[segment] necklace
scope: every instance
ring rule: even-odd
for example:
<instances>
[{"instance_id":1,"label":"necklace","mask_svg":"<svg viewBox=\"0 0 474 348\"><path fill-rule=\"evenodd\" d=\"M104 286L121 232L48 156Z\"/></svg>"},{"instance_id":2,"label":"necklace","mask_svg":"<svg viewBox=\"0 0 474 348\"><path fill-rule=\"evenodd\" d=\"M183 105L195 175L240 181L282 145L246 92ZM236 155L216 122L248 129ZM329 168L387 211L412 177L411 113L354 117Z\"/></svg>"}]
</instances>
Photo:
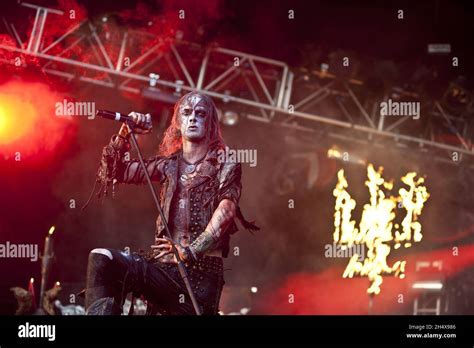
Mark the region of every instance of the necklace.
<instances>
[{"instance_id":1,"label":"necklace","mask_svg":"<svg viewBox=\"0 0 474 348\"><path fill-rule=\"evenodd\" d=\"M190 164L186 166L184 170L185 174L189 174L188 175L193 173L196 169L196 165L194 164Z\"/></svg>"},{"instance_id":2,"label":"necklace","mask_svg":"<svg viewBox=\"0 0 474 348\"><path fill-rule=\"evenodd\" d=\"M184 173L185 174L181 175L181 179L183 182L188 180L190 179L190 175L194 173L195 172L198 165L203 161L206 156L205 154L201 159L193 163L190 163L184 159L184 158L181 154L181 158L184 164L185 164Z\"/></svg>"},{"instance_id":3,"label":"necklace","mask_svg":"<svg viewBox=\"0 0 474 348\"><path fill-rule=\"evenodd\" d=\"M183 162L187 165L186 166L184 170L185 174L189 175L195 172L196 169L199 164L204 160L205 156L205 154L202 158L197 161L193 163L190 163L183 158L185 157L182 157Z\"/></svg>"}]
</instances>

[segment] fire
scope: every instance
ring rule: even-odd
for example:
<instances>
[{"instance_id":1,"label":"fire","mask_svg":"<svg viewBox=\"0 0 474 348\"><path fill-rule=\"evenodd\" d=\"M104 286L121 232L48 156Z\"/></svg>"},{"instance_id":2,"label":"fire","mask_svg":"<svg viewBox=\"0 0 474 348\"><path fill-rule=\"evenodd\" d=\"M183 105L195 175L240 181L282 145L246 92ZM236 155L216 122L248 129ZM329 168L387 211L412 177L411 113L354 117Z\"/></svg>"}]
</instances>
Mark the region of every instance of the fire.
<instances>
[{"instance_id":1,"label":"fire","mask_svg":"<svg viewBox=\"0 0 474 348\"><path fill-rule=\"evenodd\" d=\"M55 226L51 226L51 227L48 232L48 235L52 235L53 234L55 230Z\"/></svg>"},{"instance_id":2,"label":"fire","mask_svg":"<svg viewBox=\"0 0 474 348\"><path fill-rule=\"evenodd\" d=\"M347 191L348 185L342 169L338 172L338 182L333 192L336 198L335 207L335 217L334 224L335 228L333 236L335 242L344 247L350 247L354 244L362 244L367 248L366 257L362 262L358 261L359 255L355 253L350 260L343 274L343 278L351 278L355 275L367 277L372 283L366 292L376 295L380 293L380 287L383 281L382 275L393 275L401 278L405 277L405 271L406 261L396 261L391 267L387 263L387 258L391 251L392 245L396 250L404 243L405 248L411 247L413 243L421 242L422 236L421 232L422 226L417 220L422 211L424 204L429 197L423 178L416 179L417 174L413 172L407 174L400 180L409 187L398 190L399 196L387 196L386 192L393 190L393 182L386 182L382 176L382 166L376 171L371 163L367 170L368 180L364 183L368 188L370 196L370 202L364 205L359 227L355 227L356 223L352 218L352 211L356 206L356 202ZM399 224L393 223L396 216L395 211L397 205L407 211L401 225L403 233L398 230Z\"/></svg>"},{"instance_id":3,"label":"fire","mask_svg":"<svg viewBox=\"0 0 474 348\"><path fill-rule=\"evenodd\" d=\"M60 100L57 94L50 90L48 86L40 83L35 83L19 82L15 81L0 85L0 153L10 156L14 156L18 152L21 156L35 154L44 151L48 151L54 149L66 134L71 122L65 118L60 118L55 115L55 103Z\"/></svg>"}]
</instances>

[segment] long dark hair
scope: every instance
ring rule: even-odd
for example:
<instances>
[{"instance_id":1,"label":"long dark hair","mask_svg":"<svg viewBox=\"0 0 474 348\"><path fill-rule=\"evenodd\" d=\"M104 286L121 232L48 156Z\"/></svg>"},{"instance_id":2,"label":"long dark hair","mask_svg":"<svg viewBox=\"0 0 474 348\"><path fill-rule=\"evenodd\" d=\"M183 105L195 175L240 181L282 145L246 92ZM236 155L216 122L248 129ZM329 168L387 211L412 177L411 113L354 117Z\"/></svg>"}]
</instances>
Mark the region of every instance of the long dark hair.
<instances>
[{"instance_id":1,"label":"long dark hair","mask_svg":"<svg viewBox=\"0 0 474 348\"><path fill-rule=\"evenodd\" d=\"M190 92L179 99L174 106L174 110L170 126L166 130L159 148L158 154L162 156L168 156L182 149L182 140L181 127L179 113L179 106L186 100L194 95L199 95L205 102L209 109L209 113L208 117L210 118L207 122L207 136L209 140L209 148L217 146L221 148L225 148L225 144L221 134L216 106L210 97L196 92Z\"/></svg>"}]
</instances>

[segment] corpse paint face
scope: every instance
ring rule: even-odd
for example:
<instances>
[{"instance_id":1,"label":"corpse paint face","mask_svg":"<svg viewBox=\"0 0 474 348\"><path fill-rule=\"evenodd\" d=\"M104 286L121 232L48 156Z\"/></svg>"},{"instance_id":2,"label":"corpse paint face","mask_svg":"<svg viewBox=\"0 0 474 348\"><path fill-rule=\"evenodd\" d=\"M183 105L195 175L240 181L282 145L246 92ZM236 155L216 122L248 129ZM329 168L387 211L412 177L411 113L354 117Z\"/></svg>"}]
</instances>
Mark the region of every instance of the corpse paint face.
<instances>
[{"instance_id":1,"label":"corpse paint face","mask_svg":"<svg viewBox=\"0 0 474 348\"><path fill-rule=\"evenodd\" d=\"M182 102L179 108L179 113L181 128L181 133L184 139L195 142L199 142L206 138L208 120L210 112L210 108L200 94L192 94Z\"/></svg>"}]
</instances>

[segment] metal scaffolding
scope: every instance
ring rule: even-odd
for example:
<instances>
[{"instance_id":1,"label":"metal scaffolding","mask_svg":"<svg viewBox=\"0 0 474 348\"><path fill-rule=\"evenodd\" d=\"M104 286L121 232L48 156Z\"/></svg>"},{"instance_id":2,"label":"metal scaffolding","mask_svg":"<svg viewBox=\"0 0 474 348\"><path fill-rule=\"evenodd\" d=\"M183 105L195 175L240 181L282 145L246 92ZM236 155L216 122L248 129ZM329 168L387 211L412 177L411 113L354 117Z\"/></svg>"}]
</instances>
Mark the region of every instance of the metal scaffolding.
<instances>
[{"instance_id":1,"label":"metal scaffolding","mask_svg":"<svg viewBox=\"0 0 474 348\"><path fill-rule=\"evenodd\" d=\"M63 15L62 11L26 3L21 3L26 8L37 12L31 33L24 43L13 24L3 20L7 30L17 45L0 44L0 50L36 58L44 72L72 81L82 81L141 95L147 98L166 100L188 91L196 90L221 101L218 106L222 111L232 110L251 120L312 132L324 130L328 135L356 141L390 140L407 147L429 149L437 156L450 163L453 152L471 157L474 153L471 141L467 139L469 128L467 117L449 114L439 101L420 101L424 116L417 120L407 117L389 117L381 115L379 111L381 103L391 97L387 94L378 99L362 97L365 93L363 81L339 78L327 71L305 71L301 69L290 69L285 62L214 46L205 47L176 38L169 40L158 38L148 33L121 27L120 40L105 39L109 34L103 20L84 20L71 28L46 47L43 38L44 29L48 25L54 25L54 16ZM137 42L148 42L146 50L136 53ZM400 90L396 94L413 98L413 94ZM79 47L90 54L74 54L74 50ZM7 60L13 65L15 60Z\"/></svg>"}]
</instances>

